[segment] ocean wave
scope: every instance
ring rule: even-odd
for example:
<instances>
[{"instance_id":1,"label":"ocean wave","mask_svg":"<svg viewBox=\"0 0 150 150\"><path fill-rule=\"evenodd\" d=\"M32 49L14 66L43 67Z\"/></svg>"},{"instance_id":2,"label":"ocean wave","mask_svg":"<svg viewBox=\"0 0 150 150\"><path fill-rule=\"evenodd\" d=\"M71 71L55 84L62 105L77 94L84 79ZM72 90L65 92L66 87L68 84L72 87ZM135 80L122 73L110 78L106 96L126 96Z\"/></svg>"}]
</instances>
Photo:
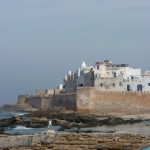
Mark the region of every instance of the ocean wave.
<instances>
[{"instance_id":1,"label":"ocean wave","mask_svg":"<svg viewBox=\"0 0 150 150\"><path fill-rule=\"evenodd\" d=\"M25 112L0 112L0 120L3 119L12 118L10 117L17 116L21 116L29 113Z\"/></svg>"},{"instance_id":2,"label":"ocean wave","mask_svg":"<svg viewBox=\"0 0 150 150\"><path fill-rule=\"evenodd\" d=\"M28 130L33 128L29 128L22 126L17 126L12 130Z\"/></svg>"},{"instance_id":3,"label":"ocean wave","mask_svg":"<svg viewBox=\"0 0 150 150\"><path fill-rule=\"evenodd\" d=\"M29 113L20 113L16 115L21 116L24 115Z\"/></svg>"}]
</instances>

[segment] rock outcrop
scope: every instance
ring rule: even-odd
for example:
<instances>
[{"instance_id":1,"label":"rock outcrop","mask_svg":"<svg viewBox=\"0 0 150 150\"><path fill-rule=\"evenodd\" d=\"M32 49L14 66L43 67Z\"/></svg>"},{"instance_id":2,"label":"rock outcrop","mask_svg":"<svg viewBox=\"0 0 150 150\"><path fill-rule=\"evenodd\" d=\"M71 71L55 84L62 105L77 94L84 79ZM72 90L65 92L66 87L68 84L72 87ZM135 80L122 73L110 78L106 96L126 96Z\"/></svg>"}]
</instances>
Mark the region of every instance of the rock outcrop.
<instances>
[{"instance_id":1,"label":"rock outcrop","mask_svg":"<svg viewBox=\"0 0 150 150\"><path fill-rule=\"evenodd\" d=\"M137 134L125 133L126 132L107 133L57 133L57 135L54 131L48 130L49 131L42 132L38 134L27 136L29 135L23 136L0 136L0 147L1 149L14 150L16 149L21 150L51 150L49 149L55 150L59 150L63 149L68 150L84 150L82 149L89 150L135 150L135 149L139 150L143 147L150 146L150 136L145 136Z\"/></svg>"},{"instance_id":2,"label":"rock outcrop","mask_svg":"<svg viewBox=\"0 0 150 150\"><path fill-rule=\"evenodd\" d=\"M13 136L1 135L0 138L0 148L8 148L21 147L25 146L26 147L30 147L35 146L39 144L50 144L54 141L56 137L56 133L52 130L47 130L49 131L45 131L38 134L32 135L25 135Z\"/></svg>"},{"instance_id":3,"label":"rock outcrop","mask_svg":"<svg viewBox=\"0 0 150 150\"><path fill-rule=\"evenodd\" d=\"M38 135L40 135L40 141L44 144L52 144L56 138L56 134L55 131L51 130L47 130L49 131L42 132Z\"/></svg>"}]
</instances>

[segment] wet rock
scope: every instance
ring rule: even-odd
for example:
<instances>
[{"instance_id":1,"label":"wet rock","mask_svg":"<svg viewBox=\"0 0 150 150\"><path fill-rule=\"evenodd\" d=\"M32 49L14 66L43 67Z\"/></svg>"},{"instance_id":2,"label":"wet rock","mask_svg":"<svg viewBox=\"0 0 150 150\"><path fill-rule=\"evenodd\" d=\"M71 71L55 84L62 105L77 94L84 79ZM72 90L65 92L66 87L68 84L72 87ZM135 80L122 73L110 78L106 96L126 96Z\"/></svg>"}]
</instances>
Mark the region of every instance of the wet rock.
<instances>
[{"instance_id":1,"label":"wet rock","mask_svg":"<svg viewBox=\"0 0 150 150\"><path fill-rule=\"evenodd\" d=\"M8 118L10 119L4 119L0 120L0 127L10 127L8 126L12 125L13 121L12 123L12 118Z\"/></svg>"},{"instance_id":2,"label":"wet rock","mask_svg":"<svg viewBox=\"0 0 150 150\"><path fill-rule=\"evenodd\" d=\"M53 121L53 125L58 125L62 127L60 130L63 131L65 129L69 129L73 127L82 128L80 127L88 126L81 123L82 122L78 123L74 122L70 122L66 120L54 119Z\"/></svg>"},{"instance_id":3,"label":"wet rock","mask_svg":"<svg viewBox=\"0 0 150 150\"><path fill-rule=\"evenodd\" d=\"M27 124L26 127L29 128L40 128L44 126L42 124L30 123L32 124Z\"/></svg>"},{"instance_id":4,"label":"wet rock","mask_svg":"<svg viewBox=\"0 0 150 150\"><path fill-rule=\"evenodd\" d=\"M32 114L28 114L28 116L33 117L32 122L33 123L38 124L42 124L47 127L49 119L50 120L53 120L53 126L58 125L59 125L63 128L60 130L62 130L74 127L80 127L78 128L87 127L93 127L105 125L110 126L125 124L130 124L142 122L144 121L142 119L138 119L138 120L134 118L135 119L128 118L128 119L120 117L110 116L104 116L93 114L88 114L76 113L76 112L57 109L50 109L48 110L41 110L37 112L33 112ZM41 120L41 118L45 118L45 120Z\"/></svg>"},{"instance_id":5,"label":"wet rock","mask_svg":"<svg viewBox=\"0 0 150 150\"><path fill-rule=\"evenodd\" d=\"M3 129L5 128L0 128L0 134L3 134L5 130Z\"/></svg>"},{"instance_id":6,"label":"wet rock","mask_svg":"<svg viewBox=\"0 0 150 150\"><path fill-rule=\"evenodd\" d=\"M12 118L12 122L22 121L20 120L22 119L18 116L15 116L13 117Z\"/></svg>"},{"instance_id":7,"label":"wet rock","mask_svg":"<svg viewBox=\"0 0 150 150\"><path fill-rule=\"evenodd\" d=\"M53 125L59 125L63 127L64 128L71 128L71 123L68 121L64 120L54 119L53 121Z\"/></svg>"},{"instance_id":8,"label":"wet rock","mask_svg":"<svg viewBox=\"0 0 150 150\"><path fill-rule=\"evenodd\" d=\"M39 124L39 127L49 126L48 125L49 120L44 118L33 118L31 121L31 127L33 123L34 124Z\"/></svg>"},{"instance_id":9,"label":"wet rock","mask_svg":"<svg viewBox=\"0 0 150 150\"><path fill-rule=\"evenodd\" d=\"M35 128L39 128L48 126L48 124L49 120L45 118L37 118L35 117L31 120L27 122L29 123L26 123L26 127Z\"/></svg>"},{"instance_id":10,"label":"wet rock","mask_svg":"<svg viewBox=\"0 0 150 150\"><path fill-rule=\"evenodd\" d=\"M93 114L89 114L77 113L72 111L68 111L59 109L51 109L47 110L40 110L36 112L32 112L23 116L18 116L7 119L0 120L0 127L9 127L17 125L21 125L32 128L39 128L48 126L48 124L49 120L53 120L52 123L53 126L58 125L62 126L62 130L67 129L69 129L75 127L81 128L84 127L95 127L104 125L111 126L125 124L132 124L136 123L143 122L143 119L130 118L126 118L111 116L104 116ZM25 118L30 118L28 120Z\"/></svg>"}]
</instances>

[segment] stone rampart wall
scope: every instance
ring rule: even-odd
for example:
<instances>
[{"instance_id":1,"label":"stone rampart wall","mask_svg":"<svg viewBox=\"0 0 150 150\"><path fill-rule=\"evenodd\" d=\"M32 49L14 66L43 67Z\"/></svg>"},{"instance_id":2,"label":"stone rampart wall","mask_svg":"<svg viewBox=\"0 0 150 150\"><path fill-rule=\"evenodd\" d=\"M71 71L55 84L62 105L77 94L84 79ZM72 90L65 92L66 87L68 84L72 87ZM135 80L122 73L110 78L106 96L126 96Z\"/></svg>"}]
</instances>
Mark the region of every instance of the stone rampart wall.
<instances>
[{"instance_id":1,"label":"stone rampart wall","mask_svg":"<svg viewBox=\"0 0 150 150\"><path fill-rule=\"evenodd\" d=\"M51 102L51 106L56 107L60 107L71 110L76 110L76 93L67 93L65 94L58 94L54 95L52 101Z\"/></svg>"},{"instance_id":2,"label":"stone rampart wall","mask_svg":"<svg viewBox=\"0 0 150 150\"><path fill-rule=\"evenodd\" d=\"M92 87L85 87L83 88L78 88L77 91L77 111L80 112L85 112L89 111L92 112L105 111L109 112L110 111L118 112L123 111L128 111L130 108L131 112L134 108L137 109L143 108L148 109L150 108L150 93L146 92L114 92L116 91L108 92L94 90L96 89Z\"/></svg>"},{"instance_id":3,"label":"stone rampart wall","mask_svg":"<svg viewBox=\"0 0 150 150\"><path fill-rule=\"evenodd\" d=\"M150 107L150 93L148 92L127 92L103 91L99 91L97 90L93 87L80 87L82 88L77 88L77 89L76 93L67 93L57 94L46 96L32 96L26 97L24 103L27 103L35 108L40 109L40 108L45 109L52 106L53 107L61 107L67 109L76 110L79 112L97 112L101 111L108 112L114 111L115 112L126 111L138 109L143 108L149 109Z\"/></svg>"},{"instance_id":4,"label":"stone rampart wall","mask_svg":"<svg viewBox=\"0 0 150 150\"><path fill-rule=\"evenodd\" d=\"M50 105L54 96L53 95L49 95L49 97L43 97L41 101L41 108L44 109L48 109L46 108L50 107Z\"/></svg>"},{"instance_id":5,"label":"stone rampart wall","mask_svg":"<svg viewBox=\"0 0 150 150\"><path fill-rule=\"evenodd\" d=\"M77 106L77 111L80 112L87 112L87 113L91 111L92 107L91 109L91 103L93 98L92 94L94 93L93 89L94 91L94 88L88 87L84 87L82 88L78 88L76 92L77 96L76 100Z\"/></svg>"},{"instance_id":6,"label":"stone rampart wall","mask_svg":"<svg viewBox=\"0 0 150 150\"><path fill-rule=\"evenodd\" d=\"M17 104L24 104L25 100L25 96L21 95L19 95L18 98Z\"/></svg>"},{"instance_id":7,"label":"stone rampart wall","mask_svg":"<svg viewBox=\"0 0 150 150\"><path fill-rule=\"evenodd\" d=\"M25 103L27 103L34 107L34 108L41 109L39 108L43 109L46 109L51 106L50 105L50 104L53 98L53 95L48 95L50 96L34 96L28 97L25 99Z\"/></svg>"},{"instance_id":8,"label":"stone rampart wall","mask_svg":"<svg viewBox=\"0 0 150 150\"><path fill-rule=\"evenodd\" d=\"M94 93L93 93L95 96L93 100L96 102L98 101L107 102L105 101L110 102L113 104L117 103L118 104L126 106L134 106L141 107L150 108L150 93L146 93L145 91L145 93L135 92L106 92L94 91Z\"/></svg>"},{"instance_id":9,"label":"stone rampart wall","mask_svg":"<svg viewBox=\"0 0 150 150\"><path fill-rule=\"evenodd\" d=\"M26 103L33 107L37 109L47 109L49 107L61 107L66 109L75 110L76 110L76 93L67 93L63 94L54 94L47 96L30 96L26 97L24 103Z\"/></svg>"},{"instance_id":10,"label":"stone rampart wall","mask_svg":"<svg viewBox=\"0 0 150 150\"><path fill-rule=\"evenodd\" d=\"M41 108L41 102L42 100L40 96L32 96L34 97L29 97L25 99L25 103L27 103L33 107L39 109L37 108Z\"/></svg>"}]
</instances>

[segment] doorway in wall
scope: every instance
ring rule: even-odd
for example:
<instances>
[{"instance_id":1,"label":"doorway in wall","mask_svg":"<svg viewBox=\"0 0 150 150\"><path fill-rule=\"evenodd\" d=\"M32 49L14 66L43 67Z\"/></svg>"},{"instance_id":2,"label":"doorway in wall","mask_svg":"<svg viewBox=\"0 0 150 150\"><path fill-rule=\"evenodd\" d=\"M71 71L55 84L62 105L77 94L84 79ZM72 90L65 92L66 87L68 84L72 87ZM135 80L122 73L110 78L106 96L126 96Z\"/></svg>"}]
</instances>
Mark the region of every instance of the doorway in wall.
<instances>
[{"instance_id":1,"label":"doorway in wall","mask_svg":"<svg viewBox=\"0 0 150 150\"><path fill-rule=\"evenodd\" d=\"M142 86L143 85L139 84L137 86L137 91L142 91Z\"/></svg>"}]
</instances>

